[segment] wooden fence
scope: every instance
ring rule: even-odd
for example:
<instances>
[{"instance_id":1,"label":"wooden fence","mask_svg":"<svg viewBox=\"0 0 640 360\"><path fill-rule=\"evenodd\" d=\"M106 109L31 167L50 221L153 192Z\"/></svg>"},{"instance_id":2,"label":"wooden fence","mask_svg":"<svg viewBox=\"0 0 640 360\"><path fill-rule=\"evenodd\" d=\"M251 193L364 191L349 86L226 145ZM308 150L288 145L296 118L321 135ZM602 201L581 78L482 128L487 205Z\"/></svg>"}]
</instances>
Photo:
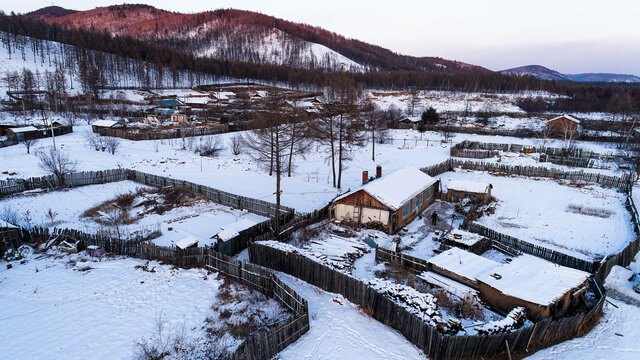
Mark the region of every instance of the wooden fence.
<instances>
[{"instance_id":1,"label":"wooden fence","mask_svg":"<svg viewBox=\"0 0 640 360\"><path fill-rule=\"evenodd\" d=\"M309 330L309 317L307 301L279 279L269 270L257 265L240 261L205 247L182 249L159 246L149 242L119 240L98 235L89 234L71 229L57 229L52 232L42 228L35 228L28 231L22 230L23 242L39 243L44 242L53 237L69 238L74 241L79 241L81 246L96 245L101 247L110 253L149 260L159 260L180 267L203 267L222 273L231 278L273 298L290 311L291 315L268 330L251 335L226 359L235 360L265 360L269 359L298 339Z\"/></svg>"},{"instance_id":2,"label":"wooden fence","mask_svg":"<svg viewBox=\"0 0 640 360\"><path fill-rule=\"evenodd\" d=\"M208 127L204 126L198 127L181 128L153 131L135 131L119 129L100 129L98 132L100 136L109 136L127 139L128 140L137 141L160 140L199 136L218 134L228 132L228 125L219 125L214 127Z\"/></svg>"},{"instance_id":3,"label":"wooden fence","mask_svg":"<svg viewBox=\"0 0 640 360\"><path fill-rule=\"evenodd\" d=\"M10 179L0 181L0 195L8 195L29 190L42 189L54 189L63 186L67 186L71 187L98 184L108 183L127 179L127 173L126 169L111 169L113 170L92 171L88 171L64 174L64 184L61 184L58 178L53 175L48 175L40 177L34 177L26 179Z\"/></svg>"},{"instance_id":4,"label":"wooden fence","mask_svg":"<svg viewBox=\"0 0 640 360\"><path fill-rule=\"evenodd\" d=\"M594 262L581 259L553 250L527 242L505 234L500 233L494 230L471 221L467 226L467 230L478 234L488 238L502 246L517 253L526 253L549 261L560 265L588 272L593 273L597 270L598 262Z\"/></svg>"},{"instance_id":5,"label":"wooden fence","mask_svg":"<svg viewBox=\"0 0 640 360\"><path fill-rule=\"evenodd\" d=\"M530 177L542 177L563 180L593 182L605 186L614 187L626 190L629 186L631 179L630 175L626 174L620 176L604 175L599 173L595 173L580 171L567 171L560 169L549 168L540 166L531 166L511 165L488 162L473 161L469 160L465 161L454 158L451 158L441 163L420 169L431 176L435 176L451 170L455 168L470 170L491 172Z\"/></svg>"},{"instance_id":6,"label":"wooden fence","mask_svg":"<svg viewBox=\"0 0 640 360\"><path fill-rule=\"evenodd\" d=\"M522 357L527 353L579 336L591 329L602 314L602 309L605 299L605 291L598 279L594 277L589 282L595 287L596 300L593 306L586 312L578 312L571 316L558 319L546 319L535 324L510 333L494 335L460 336L443 335L434 327L429 325L413 314L361 281L296 253L290 253L257 243L251 243L249 249L250 258L252 262L289 274L329 292L338 293L350 301L367 309L373 318L397 330L434 360L491 357L506 358L507 354L515 353L516 357Z\"/></svg>"},{"instance_id":7,"label":"wooden fence","mask_svg":"<svg viewBox=\"0 0 640 360\"><path fill-rule=\"evenodd\" d=\"M429 270L428 264L427 260L422 259L405 254L400 253L386 249L376 246L375 257L376 261L385 261L395 266L400 266L404 268L410 269L417 272L423 272Z\"/></svg>"}]
</instances>

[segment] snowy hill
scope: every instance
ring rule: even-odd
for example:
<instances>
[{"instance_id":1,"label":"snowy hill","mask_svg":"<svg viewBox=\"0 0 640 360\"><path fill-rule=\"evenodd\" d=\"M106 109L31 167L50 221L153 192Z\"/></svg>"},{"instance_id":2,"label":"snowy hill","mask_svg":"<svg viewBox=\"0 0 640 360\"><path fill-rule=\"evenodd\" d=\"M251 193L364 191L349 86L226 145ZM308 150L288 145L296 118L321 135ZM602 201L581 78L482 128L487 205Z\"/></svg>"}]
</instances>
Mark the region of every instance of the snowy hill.
<instances>
[{"instance_id":1,"label":"snowy hill","mask_svg":"<svg viewBox=\"0 0 640 360\"><path fill-rule=\"evenodd\" d=\"M528 66L517 67L500 71L500 73L514 75L530 75L545 80L573 81L578 82L614 82L635 83L640 82L640 77L634 75L606 73L591 73L569 74L563 74L559 72L540 65L526 65Z\"/></svg>"},{"instance_id":2,"label":"snowy hill","mask_svg":"<svg viewBox=\"0 0 640 360\"><path fill-rule=\"evenodd\" d=\"M489 71L478 66L435 57L416 57L401 55L384 48L341 36L321 28L292 22L254 12L229 9L190 14L175 13L144 5L118 5L85 11L71 12L65 15L46 17L45 21L71 28L82 28L106 31L114 35L129 36L143 40L150 40L177 49L199 55L206 55L221 59L260 63L276 63L308 68L335 68L343 70L360 71L370 68L393 70ZM33 18L40 18L41 10L24 15Z\"/></svg>"}]
</instances>

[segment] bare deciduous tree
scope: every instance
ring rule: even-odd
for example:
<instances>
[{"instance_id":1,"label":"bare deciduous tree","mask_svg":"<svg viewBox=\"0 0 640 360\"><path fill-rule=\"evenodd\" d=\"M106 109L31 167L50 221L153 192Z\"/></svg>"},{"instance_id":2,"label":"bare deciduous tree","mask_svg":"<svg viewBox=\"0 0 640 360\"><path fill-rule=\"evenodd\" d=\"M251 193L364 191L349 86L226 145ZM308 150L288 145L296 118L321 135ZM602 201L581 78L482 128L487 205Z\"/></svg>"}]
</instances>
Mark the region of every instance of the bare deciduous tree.
<instances>
[{"instance_id":1,"label":"bare deciduous tree","mask_svg":"<svg viewBox=\"0 0 640 360\"><path fill-rule=\"evenodd\" d=\"M30 149L38 143L38 139L27 139L29 140L24 140L21 142L25 147L27 151L27 154L30 154Z\"/></svg>"},{"instance_id":2,"label":"bare deciduous tree","mask_svg":"<svg viewBox=\"0 0 640 360\"><path fill-rule=\"evenodd\" d=\"M230 147L232 154L236 156L240 155L245 151L246 147L246 145L241 135L236 135L231 138L230 145Z\"/></svg>"},{"instance_id":3,"label":"bare deciduous tree","mask_svg":"<svg viewBox=\"0 0 640 360\"><path fill-rule=\"evenodd\" d=\"M38 152L39 166L44 170L55 176L58 180L60 185L64 185L64 174L75 171L77 166L77 162L70 159L69 154L61 150L57 150L51 147L46 150Z\"/></svg>"},{"instance_id":4,"label":"bare deciduous tree","mask_svg":"<svg viewBox=\"0 0 640 360\"><path fill-rule=\"evenodd\" d=\"M107 151L114 155L117 151L120 146L120 141L118 138L114 137L107 137L104 141L105 147Z\"/></svg>"},{"instance_id":5,"label":"bare deciduous tree","mask_svg":"<svg viewBox=\"0 0 640 360\"><path fill-rule=\"evenodd\" d=\"M220 137L206 136L208 137L201 137L199 144L196 145L194 151L201 156L213 157L217 157L225 148L224 144Z\"/></svg>"}]
</instances>

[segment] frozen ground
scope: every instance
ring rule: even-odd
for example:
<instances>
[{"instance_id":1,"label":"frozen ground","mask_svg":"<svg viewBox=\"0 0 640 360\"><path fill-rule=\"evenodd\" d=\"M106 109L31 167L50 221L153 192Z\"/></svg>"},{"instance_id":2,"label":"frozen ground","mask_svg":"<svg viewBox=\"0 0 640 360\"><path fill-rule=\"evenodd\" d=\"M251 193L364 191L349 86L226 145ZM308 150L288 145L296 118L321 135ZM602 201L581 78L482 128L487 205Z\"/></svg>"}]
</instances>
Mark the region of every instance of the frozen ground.
<instances>
[{"instance_id":1,"label":"frozen ground","mask_svg":"<svg viewBox=\"0 0 640 360\"><path fill-rule=\"evenodd\" d=\"M359 360L382 359L388 360L395 359L427 359L423 352L395 330L375 320L338 294L329 293L298 279L285 274L278 275L299 294L308 301L311 321L309 332L278 354L278 358L283 360L316 359L336 360L341 359Z\"/></svg>"},{"instance_id":2,"label":"frozen ground","mask_svg":"<svg viewBox=\"0 0 640 360\"><path fill-rule=\"evenodd\" d=\"M2 359L58 359L62 354L68 359L96 358L107 359L123 359L132 357L135 341L154 334L155 318L161 317L165 320L167 328L173 331L182 326L189 331L200 326L210 311L210 307L222 281L200 269L183 270L153 262L149 265L155 269L155 273L135 268L144 265L144 261L127 258L81 262L76 254L58 259L46 256L32 259L25 264L14 264L14 268L7 270L6 262L0 261L0 351Z\"/></svg>"},{"instance_id":3,"label":"frozen ground","mask_svg":"<svg viewBox=\"0 0 640 360\"><path fill-rule=\"evenodd\" d=\"M515 177L493 176L483 172L457 171L439 175L445 190L450 180L478 181L493 184L492 195L498 200L494 214L484 216L477 220L481 224L498 231L526 241L586 259L617 253L635 238L630 216L624 205L626 195L613 189L606 189L596 185L572 186L564 185L552 180Z\"/></svg>"},{"instance_id":4,"label":"frozen ground","mask_svg":"<svg viewBox=\"0 0 640 360\"><path fill-rule=\"evenodd\" d=\"M32 218L30 225L52 228L70 228L92 233L100 231L110 231L116 233L116 228L98 224L94 219L82 216L85 211L106 201L115 199L118 195L135 192L140 188L151 189L151 187L130 181L122 181L105 184L84 186L58 191L39 193L29 193L22 195L15 195L0 201L0 217L10 208L19 216L21 225L26 226L25 216L28 209ZM214 241L209 238L218 233L222 227L242 219L247 219L255 223L266 221L264 217L244 211L237 210L202 199L185 206L180 206L160 214L153 212L144 215L140 220L128 225L120 225L121 234L131 233L141 229L155 229L159 227L163 235L154 239L154 243L164 246L170 246L185 237L192 236L199 239L199 246L212 245ZM52 224L48 215L49 209L58 214ZM142 208L134 208L129 211L133 215Z\"/></svg>"}]
</instances>

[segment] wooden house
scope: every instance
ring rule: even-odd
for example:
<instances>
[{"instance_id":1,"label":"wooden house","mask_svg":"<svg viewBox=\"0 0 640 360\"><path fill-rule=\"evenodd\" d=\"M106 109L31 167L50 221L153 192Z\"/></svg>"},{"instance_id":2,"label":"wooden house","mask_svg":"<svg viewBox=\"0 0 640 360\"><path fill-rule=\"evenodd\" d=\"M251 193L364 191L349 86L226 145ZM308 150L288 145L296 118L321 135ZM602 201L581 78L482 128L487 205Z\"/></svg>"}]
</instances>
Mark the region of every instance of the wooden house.
<instances>
[{"instance_id":1,"label":"wooden house","mask_svg":"<svg viewBox=\"0 0 640 360\"><path fill-rule=\"evenodd\" d=\"M439 187L439 181L431 177L414 167L409 166L392 173L383 177L381 167L377 167L375 180L369 179L367 170L363 172L363 185L359 188L335 199L330 209L330 219L358 226L364 225L378 228L390 234L394 233L409 223L429 206L434 200Z\"/></svg>"},{"instance_id":2,"label":"wooden house","mask_svg":"<svg viewBox=\"0 0 640 360\"><path fill-rule=\"evenodd\" d=\"M492 185L487 183L453 180L448 185L446 199L450 202L457 202L464 199L468 199L477 204L488 204L491 199L491 193Z\"/></svg>"},{"instance_id":3,"label":"wooden house","mask_svg":"<svg viewBox=\"0 0 640 360\"><path fill-rule=\"evenodd\" d=\"M9 128L6 130L7 138L12 139L19 141L31 140L40 138L40 130L33 126L25 126L23 127Z\"/></svg>"},{"instance_id":4,"label":"wooden house","mask_svg":"<svg viewBox=\"0 0 640 360\"><path fill-rule=\"evenodd\" d=\"M484 273L476 278L481 296L488 303L504 311L509 311L514 308L520 306L528 309L530 319L535 321L544 318L564 316L572 303L585 293L587 289L587 284L590 274L586 272L558 265L531 255L521 255L509 262Z\"/></svg>"},{"instance_id":5,"label":"wooden house","mask_svg":"<svg viewBox=\"0 0 640 360\"><path fill-rule=\"evenodd\" d=\"M93 133L97 133L101 130L106 129L123 129L125 128L125 124L119 121L111 120L97 120L91 124Z\"/></svg>"},{"instance_id":6,"label":"wooden house","mask_svg":"<svg viewBox=\"0 0 640 360\"><path fill-rule=\"evenodd\" d=\"M171 114L170 117L171 121L174 122L187 122L188 119L186 114L177 114Z\"/></svg>"},{"instance_id":7,"label":"wooden house","mask_svg":"<svg viewBox=\"0 0 640 360\"><path fill-rule=\"evenodd\" d=\"M564 132L577 131L581 121L571 115L563 114L547 121L546 125L549 130L553 132Z\"/></svg>"}]
</instances>

